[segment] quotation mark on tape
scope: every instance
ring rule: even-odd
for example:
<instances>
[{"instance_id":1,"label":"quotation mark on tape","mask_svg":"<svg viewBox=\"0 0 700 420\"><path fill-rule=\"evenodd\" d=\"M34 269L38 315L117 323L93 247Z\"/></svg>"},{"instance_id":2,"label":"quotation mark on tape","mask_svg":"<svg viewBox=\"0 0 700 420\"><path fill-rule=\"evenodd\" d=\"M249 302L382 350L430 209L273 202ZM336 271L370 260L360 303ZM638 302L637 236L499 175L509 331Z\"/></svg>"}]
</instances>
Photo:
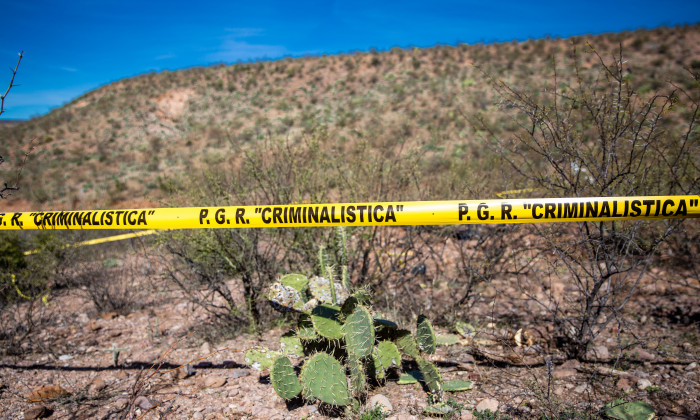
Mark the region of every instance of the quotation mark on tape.
<instances>
[{"instance_id":1,"label":"quotation mark on tape","mask_svg":"<svg viewBox=\"0 0 700 420\"><path fill-rule=\"evenodd\" d=\"M697 199L691 199L690 201L690 205L696 207L698 206L699 200Z\"/></svg>"}]
</instances>

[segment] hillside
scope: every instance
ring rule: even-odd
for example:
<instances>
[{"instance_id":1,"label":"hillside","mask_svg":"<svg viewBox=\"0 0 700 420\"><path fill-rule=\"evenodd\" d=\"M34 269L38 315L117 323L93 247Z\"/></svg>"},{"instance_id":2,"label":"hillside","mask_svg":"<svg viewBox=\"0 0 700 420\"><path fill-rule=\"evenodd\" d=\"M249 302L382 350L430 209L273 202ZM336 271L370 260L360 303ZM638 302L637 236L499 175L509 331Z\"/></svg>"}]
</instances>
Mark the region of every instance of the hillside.
<instances>
[{"instance_id":1,"label":"hillside","mask_svg":"<svg viewBox=\"0 0 700 420\"><path fill-rule=\"evenodd\" d=\"M130 418L417 419L451 410L443 418L608 419L631 407L641 411L635 418L692 419L700 412L700 329L700 226L696 220L672 219L533 224L177 230L92 246L62 246L115 232L81 230L0 231L0 418ZM493 198L504 190L526 189L528 196L568 197L697 194L700 188L700 25L565 39L408 49L197 68L137 76L107 85L41 117L14 126L0 125L1 180L12 181L25 150L35 145L21 176L21 190L0 203L0 210L116 208L158 205L223 205L336 201ZM389 413L372 409L372 400L379 400Z\"/></svg>"},{"instance_id":2,"label":"hillside","mask_svg":"<svg viewBox=\"0 0 700 420\"><path fill-rule=\"evenodd\" d=\"M547 39L484 45L439 46L425 49L407 49L195 68L147 74L115 82L86 94L47 114L16 126L0 126L4 156L9 163L2 173L6 180L32 138L38 146L25 167L22 193L0 203L4 209L76 208L137 206L176 201L174 197L198 184L206 172L235 173L245 160L264 159L271 142L297 149L316 144L327 165L358 178L345 186L336 184L327 197L370 200L388 198L379 196L380 189L348 187L364 183L348 157L357 157L362 165L388 158L411 161L412 183L401 185L401 198L446 198L455 191L469 191L474 195L490 196L504 187L503 173L488 173L497 154L485 146L484 133L473 126L474 117L490 122L497 136L510 137L518 126L498 106L498 99L487 77L492 75L515 87L536 92L552 84L554 61L558 69L570 67L574 46L583 70L594 67L599 58L589 50L593 47L604 60L611 60L622 45L626 69L640 94L673 88L668 82L692 89L694 82L686 69L700 66L700 25L565 39ZM306 199L322 199L313 192L305 192Z\"/></svg>"}]
</instances>

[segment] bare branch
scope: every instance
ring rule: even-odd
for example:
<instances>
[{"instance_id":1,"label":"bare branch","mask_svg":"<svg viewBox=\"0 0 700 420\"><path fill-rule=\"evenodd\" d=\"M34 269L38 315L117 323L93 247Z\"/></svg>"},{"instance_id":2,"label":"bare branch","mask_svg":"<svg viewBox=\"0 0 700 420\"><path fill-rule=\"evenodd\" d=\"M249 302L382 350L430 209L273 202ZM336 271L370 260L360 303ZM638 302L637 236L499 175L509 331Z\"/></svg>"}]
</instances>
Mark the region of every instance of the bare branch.
<instances>
[{"instance_id":1,"label":"bare branch","mask_svg":"<svg viewBox=\"0 0 700 420\"><path fill-rule=\"evenodd\" d=\"M14 81L19 65L23 56L23 51L18 54L18 60L14 69L11 70L12 74L10 82L4 94L0 98L0 115L4 114L4 104L6 96L8 95L11 89L15 86Z\"/></svg>"}]
</instances>

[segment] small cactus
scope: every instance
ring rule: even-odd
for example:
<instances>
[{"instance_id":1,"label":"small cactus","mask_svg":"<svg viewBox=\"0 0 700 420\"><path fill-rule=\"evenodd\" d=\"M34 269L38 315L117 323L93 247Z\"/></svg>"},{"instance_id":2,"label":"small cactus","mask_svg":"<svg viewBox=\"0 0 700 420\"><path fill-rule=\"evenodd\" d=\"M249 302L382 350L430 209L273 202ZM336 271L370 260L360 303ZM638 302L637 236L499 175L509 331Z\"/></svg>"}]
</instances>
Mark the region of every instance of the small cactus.
<instances>
[{"instance_id":1,"label":"small cactus","mask_svg":"<svg viewBox=\"0 0 700 420\"><path fill-rule=\"evenodd\" d=\"M271 286L267 295L275 309L299 312L298 328L281 336L280 352L257 347L248 350L245 356L246 363L260 370L270 368L271 381L277 394L284 399L291 399L300 394L307 399L317 399L329 404L343 406L355 406L366 396L369 380L384 382L390 369L402 367L402 355L414 359L421 370L401 375L398 384L423 382L437 402L441 400L443 391L455 392L469 389L473 385L468 381L455 381L443 383L438 370L425 356L434 353L438 342L432 326L425 316L418 317L415 339L409 330L400 329L394 322L374 317L370 309L371 295L367 289L354 290L351 294L345 256L341 258L342 282L334 280L334 266L329 260L322 246L319 250L320 276L310 278L300 274L286 274ZM308 357L302 367L298 379L289 357ZM344 234L340 234L342 254L347 240ZM435 410L440 411L444 406L436 405Z\"/></svg>"}]
</instances>

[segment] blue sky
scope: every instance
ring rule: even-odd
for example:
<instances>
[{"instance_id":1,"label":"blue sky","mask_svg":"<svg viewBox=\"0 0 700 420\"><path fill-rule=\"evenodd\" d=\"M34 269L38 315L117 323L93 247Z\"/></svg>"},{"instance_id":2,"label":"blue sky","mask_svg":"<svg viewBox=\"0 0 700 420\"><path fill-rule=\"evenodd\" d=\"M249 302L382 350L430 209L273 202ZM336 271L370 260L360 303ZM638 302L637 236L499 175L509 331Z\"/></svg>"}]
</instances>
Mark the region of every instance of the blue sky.
<instances>
[{"instance_id":1,"label":"blue sky","mask_svg":"<svg viewBox=\"0 0 700 420\"><path fill-rule=\"evenodd\" d=\"M292 1L220 1L198 0L183 1L79 0L48 1L36 0L0 0L3 16L0 31L0 70L15 65L19 50L25 53L16 81L19 85L7 97L3 119L23 119L43 114L90 90L110 82L150 71L171 70L195 66L291 56L330 54L400 47L520 40L547 36L570 36L700 22L700 1L589 1L585 2L469 1ZM0 72L0 87L4 91L11 72Z\"/></svg>"}]
</instances>

